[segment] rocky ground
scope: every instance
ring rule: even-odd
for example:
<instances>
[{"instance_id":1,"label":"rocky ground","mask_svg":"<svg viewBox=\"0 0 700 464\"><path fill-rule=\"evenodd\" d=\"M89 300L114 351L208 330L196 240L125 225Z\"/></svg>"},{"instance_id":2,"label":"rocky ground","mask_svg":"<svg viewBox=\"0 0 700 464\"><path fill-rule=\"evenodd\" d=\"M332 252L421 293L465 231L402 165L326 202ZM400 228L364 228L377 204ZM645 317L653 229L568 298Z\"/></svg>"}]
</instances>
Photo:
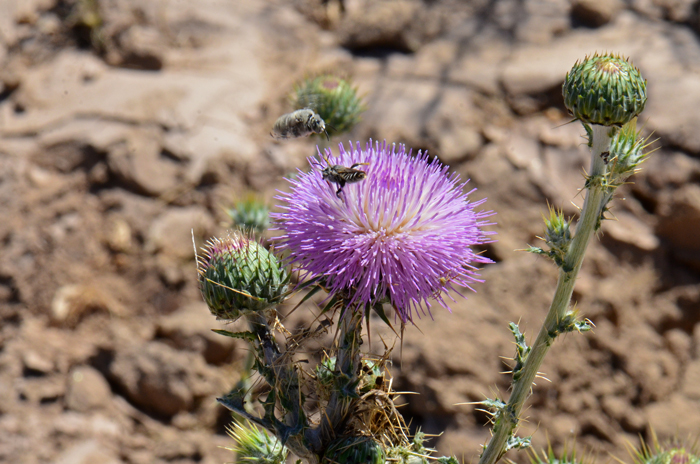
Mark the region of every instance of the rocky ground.
<instances>
[{"instance_id":1,"label":"rocky ground","mask_svg":"<svg viewBox=\"0 0 700 464\"><path fill-rule=\"evenodd\" d=\"M630 56L648 81L649 104L641 119L657 150L615 203L615 217L592 245L576 289L577 307L598 326L593 333L560 339L541 369L552 382L538 381L522 433L535 432L535 446L560 445L572 438L607 462L611 453L625 459L625 443L654 429L661 438L700 431L700 141L700 6L691 0L493 0L287 1L0 0L0 461L10 463L221 463L233 460L224 428L229 415L213 401L236 382L246 348L209 331L219 326L198 295L190 232L200 241L223 230L224 208L252 190L270 201L276 189L287 189L284 175L303 165L319 139L276 142L267 135L276 117L290 110L286 96L295 82L307 75L331 70L353 78L369 105L361 124L342 140L384 139L427 150L461 174L496 213L498 241L485 250L497 263L486 267L477 293L453 305L452 315L440 309L407 330L400 361L395 349L393 374L396 389L421 393L406 397L405 416L429 433L446 432L432 443L442 452L472 460L489 435L484 414L462 404L508 388L501 357L513 354L508 322L516 320L531 338L544 316L557 274L548 262L517 250L536 243L547 203L575 215L586 157L580 126L568 123L559 88L568 69L588 52L611 50Z\"/></svg>"}]
</instances>

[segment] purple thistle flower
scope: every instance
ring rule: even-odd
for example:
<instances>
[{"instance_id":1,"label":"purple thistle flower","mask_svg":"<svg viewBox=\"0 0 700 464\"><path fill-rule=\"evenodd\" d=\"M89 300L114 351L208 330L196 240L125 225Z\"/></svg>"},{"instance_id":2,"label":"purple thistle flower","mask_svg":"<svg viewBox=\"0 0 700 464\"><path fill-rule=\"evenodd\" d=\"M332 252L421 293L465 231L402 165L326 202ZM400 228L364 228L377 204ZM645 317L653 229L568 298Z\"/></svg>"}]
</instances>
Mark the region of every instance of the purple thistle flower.
<instances>
[{"instance_id":1,"label":"purple thistle flower","mask_svg":"<svg viewBox=\"0 0 700 464\"><path fill-rule=\"evenodd\" d=\"M333 294L339 294L348 300L349 305L364 305L390 301L402 322L413 321L413 312L426 314L423 303L429 308L432 297L449 310L441 294L459 285L471 289L472 282L480 282L474 264L493 262L472 250L471 246L491 242L487 237L495 232L483 231L482 227L493 224L484 220L494 212L473 210L486 200L472 203L468 201L458 174L448 174L448 167L420 152L414 157L403 145L387 147L386 142L373 145L371 139L363 151L359 142L347 152L341 143L339 157L333 159L330 149L324 150L329 163L349 167L356 163L369 163L357 168L366 172L366 179L345 185L340 196L336 196L337 185L323 180L320 170L314 169L291 180L291 193L281 193L276 198L282 201L283 212L273 214L284 234L278 249L290 251L290 261L312 275L325 276L325 287ZM318 166L318 160L310 158L310 164Z\"/></svg>"}]
</instances>

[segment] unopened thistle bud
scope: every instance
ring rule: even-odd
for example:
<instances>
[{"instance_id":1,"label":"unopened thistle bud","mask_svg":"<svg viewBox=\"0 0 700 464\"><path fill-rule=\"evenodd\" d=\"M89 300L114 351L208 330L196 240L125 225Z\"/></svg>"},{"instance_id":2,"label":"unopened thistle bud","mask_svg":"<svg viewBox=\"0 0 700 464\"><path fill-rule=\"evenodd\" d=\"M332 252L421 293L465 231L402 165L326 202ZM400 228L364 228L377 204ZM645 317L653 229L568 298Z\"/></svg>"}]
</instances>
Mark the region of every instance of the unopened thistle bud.
<instances>
[{"instance_id":1,"label":"unopened thistle bud","mask_svg":"<svg viewBox=\"0 0 700 464\"><path fill-rule=\"evenodd\" d=\"M249 422L240 423L237 422L227 428L228 435L236 441L234 446L227 449L236 453L236 463L259 464L281 464L285 463L288 453L287 448L275 437L270 435L267 431L259 429Z\"/></svg>"},{"instance_id":2,"label":"unopened thistle bud","mask_svg":"<svg viewBox=\"0 0 700 464\"><path fill-rule=\"evenodd\" d=\"M286 292L289 276L285 268L279 263L278 259L257 241L237 230L222 239L212 238L206 245L203 256L198 257L198 267L200 290L213 315L220 319L233 321L246 314L263 311L272 307L281 302Z\"/></svg>"},{"instance_id":3,"label":"unopened thistle bud","mask_svg":"<svg viewBox=\"0 0 700 464\"><path fill-rule=\"evenodd\" d=\"M563 92L564 102L571 115L585 123L607 126L622 126L636 116L643 110L647 100L646 91L646 82L642 77L638 69L631 64L629 60L613 54L596 55L587 57L581 62L577 62L566 76L563 86Z\"/></svg>"},{"instance_id":4,"label":"unopened thistle bud","mask_svg":"<svg viewBox=\"0 0 700 464\"><path fill-rule=\"evenodd\" d=\"M323 457L322 464L385 464L385 453L381 444L370 437L358 436L360 437L342 437L332 442L328 447Z\"/></svg>"},{"instance_id":5,"label":"unopened thistle bud","mask_svg":"<svg viewBox=\"0 0 700 464\"><path fill-rule=\"evenodd\" d=\"M236 202L234 206L226 211L232 223L232 227L238 227L252 230L259 234L266 230L270 226L269 207L263 201L251 195L240 201Z\"/></svg>"},{"instance_id":6,"label":"unopened thistle bud","mask_svg":"<svg viewBox=\"0 0 700 464\"><path fill-rule=\"evenodd\" d=\"M540 455L535 451L531 449L529 453L529 458L530 464L592 464L592 461L588 455L579 455L574 444L570 450L568 444L565 444L563 451L560 453L555 453L550 444L546 452L542 450Z\"/></svg>"},{"instance_id":7,"label":"unopened thistle bud","mask_svg":"<svg viewBox=\"0 0 700 464\"><path fill-rule=\"evenodd\" d=\"M700 464L700 454L698 450L697 443L683 444L683 440L676 438L667 444L660 444L653 429L650 442L643 441L638 449L631 446L629 450L635 464Z\"/></svg>"},{"instance_id":8,"label":"unopened thistle bud","mask_svg":"<svg viewBox=\"0 0 700 464\"><path fill-rule=\"evenodd\" d=\"M634 173L636 169L647 157L649 153L644 153L644 149L648 146L647 139L643 138L636 129L636 117L623 126L621 130L612 138L610 146L610 151L608 159L608 170L612 177L612 182L621 182Z\"/></svg>"},{"instance_id":9,"label":"unopened thistle bud","mask_svg":"<svg viewBox=\"0 0 700 464\"><path fill-rule=\"evenodd\" d=\"M346 80L330 74L326 74L305 80L300 84L296 86L292 99L295 108L309 108L314 110L332 129L336 133L342 133L350 130L360 120L360 115L365 109L363 102L357 95L356 89Z\"/></svg>"}]
</instances>

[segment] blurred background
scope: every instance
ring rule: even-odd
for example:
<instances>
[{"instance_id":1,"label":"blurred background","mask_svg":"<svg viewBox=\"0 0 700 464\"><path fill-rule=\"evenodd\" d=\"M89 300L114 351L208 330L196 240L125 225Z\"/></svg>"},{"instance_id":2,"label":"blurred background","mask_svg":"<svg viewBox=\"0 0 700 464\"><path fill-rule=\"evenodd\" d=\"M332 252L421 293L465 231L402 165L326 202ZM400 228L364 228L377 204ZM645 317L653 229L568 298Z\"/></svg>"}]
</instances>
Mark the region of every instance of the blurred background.
<instances>
[{"instance_id":1,"label":"blurred background","mask_svg":"<svg viewBox=\"0 0 700 464\"><path fill-rule=\"evenodd\" d=\"M441 452L472 462L489 435L486 415L460 403L507 394L509 379L503 359L515 353L507 323L517 321L531 341L545 314L555 285L557 270L544 259L517 250L537 244L547 203L575 215L588 156L581 126L566 115L560 85L574 62L595 51L613 51L630 57L648 81L649 102L639 121L658 149L613 204L613 216L590 248L574 296L580 311L597 325L593 334L562 336L546 360L532 395L521 434L535 433L534 446L561 449L568 439L608 463L612 455L630 462L624 447L655 430L661 439L700 432L700 74L700 3L696 0L195 0L0 0L0 461L18 463L221 463L233 461L224 428L231 416L213 400L235 384L247 353L243 345L209 331L223 326L210 315L197 290L191 230L199 243L231 224L225 210L251 193L274 205L275 189L288 189L285 179L321 146L371 138L425 150L470 181L472 199L488 198L484 208L495 210L497 241L485 251L497 263L485 267L477 292L452 304L452 314L439 307L406 331L402 351L394 349L394 389L421 393L404 397L402 412L415 428L442 435L431 442ZM326 71L351 79L368 106L359 125L343 137L277 141L268 136L276 117L293 110L288 97L297 81ZM508 455L519 463L527 460L525 452Z\"/></svg>"}]
</instances>

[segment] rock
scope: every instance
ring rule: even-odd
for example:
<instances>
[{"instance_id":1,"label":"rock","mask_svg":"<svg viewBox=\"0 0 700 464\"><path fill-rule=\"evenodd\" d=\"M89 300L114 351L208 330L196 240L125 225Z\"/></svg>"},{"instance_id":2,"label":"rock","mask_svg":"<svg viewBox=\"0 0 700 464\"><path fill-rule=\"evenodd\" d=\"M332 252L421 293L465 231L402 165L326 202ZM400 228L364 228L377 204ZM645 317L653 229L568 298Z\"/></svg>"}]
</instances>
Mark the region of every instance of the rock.
<instances>
[{"instance_id":1,"label":"rock","mask_svg":"<svg viewBox=\"0 0 700 464\"><path fill-rule=\"evenodd\" d=\"M68 375L68 382L65 400L66 407L75 411L82 412L87 412L106 407L110 402L112 395L110 387L106 380L99 371L89 366L78 366L71 369Z\"/></svg>"},{"instance_id":2,"label":"rock","mask_svg":"<svg viewBox=\"0 0 700 464\"><path fill-rule=\"evenodd\" d=\"M499 41L494 41L492 46L479 48L456 58L455 62L451 64L448 73L450 80L458 84L464 84L480 92L491 95L498 95L502 89L499 80L502 70L503 63L507 63L512 53L509 47Z\"/></svg>"},{"instance_id":3,"label":"rock","mask_svg":"<svg viewBox=\"0 0 700 464\"><path fill-rule=\"evenodd\" d=\"M154 71L160 70L163 66L165 51L166 53L166 40L158 30L153 26L134 24L125 31L120 34L118 38L118 50L111 49L107 55L107 61L112 65L130 68Z\"/></svg>"},{"instance_id":4,"label":"rock","mask_svg":"<svg viewBox=\"0 0 700 464\"><path fill-rule=\"evenodd\" d=\"M445 164L453 164L476 155L484 142L479 132L480 124L478 113L473 101L473 94L469 90L458 88L447 88L441 95L433 112L427 114L426 130L430 138L436 141L438 148L438 156Z\"/></svg>"},{"instance_id":5,"label":"rock","mask_svg":"<svg viewBox=\"0 0 700 464\"><path fill-rule=\"evenodd\" d=\"M22 359L25 371L33 371L37 373L43 374L47 374L53 370L55 366L53 362L32 350L30 351L26 351L22 353Z\"/></svg>"},{"instance_id":6,"label":"rock","mask_svg":"<svg viewBox=\"0 0 700 464\"><path fill-rule=\"evenodd\" d=\"M695 232L700 225L700 186L693 184L688 184L675 191L670 199L658 208L659 221L655 231L664 241L666 245L670 248L678 260L685 262L700 269L700 236Z\"/></svg>"},{"instance_id":7,"label":"rock","mask_svg":"<svg viewBox=\"0 0 700 464\"><path fill-rule=\"evenodd\" d=\"M539 0L541 1L527 2L514 8L515 26L517 41L522 42L535 43L541 45L545 44L549 45L553 39L558 40L570 27L570 22L569 6L567 2L563 2L556 0Z\"/></svg>"},{"instance_id":8,"label":"rock","mask_svg":"<svg viewBox=\"0 0 700 464\"><path fill-rule=\"evenodd\" d=\"M624 6L620 0L575 0L571 6L571 14L575 22L588 27L599 27L609 23L612 19Z\"/></svg>"},{"instance_id":9,"label":"rock","mask_svg":"<svg viewBox=\"0 0 700 464\"><path fill-rule=\"evenodd\" d=\"M650 252L656 250L661 243L655 234L652 226L638 219L634 215L621 211L614 211L614 220L605 221L603 228L604 235L603 240L607 242L610 239L615 242L635 247L644 252Z\"/></svg>"},{"instance_id":10,"label":"rock","mask_svg":"<svg viewBox=\"0 0 700 464\"><path fill-rule=\"evenodd\" d=\"M658 436L671 437L676 436L681 437L686 436L690 436L700 430L700 402L696 399L688 398L676 392L667 399L653 403L645 408L647 423L653 425L655 432Z\"/></svg>"},{"instance_id":11,"label":"rock","mask_svg":"<svg viewBox=\"0 0 700 464\"><path fill-rule=\"evenodd\" d=\"M96 440L86 440L75 444L61 453L54 462L57 464L91 464L95 463L106 464L118 464L123 462Z\"/></svg>"},{"instance_id":12,"label":"rock","mask_svg":"<svg viewBox=\"0 0 700 464\"><path fill-rule=\"evenodd\" d=\"M700 359L696 359L685 366L681 388L681 392L687 397L692 400L700 400Z\"/></svg>"},{"instance_id":13,"label":"rock","mask_svg":"<svg viewBox=\"0 0 700 464\"><path fill-rule=\"evenodd\" d=\"M179 208L170 208L153 221L149 230L146 245L146 250L152 253L158 252L176 259L189 261L194 258L192 239L192 234L198 238L209 238L214 230L214 222L206 209L198 206Z\"/></svg>"},{"instance_id":14,"label":"rock","mask_svg":"<svg viewBox=\"0 0 700 464\"><path fill-rule=\"evenodd\" d=\"M430 115L431 105L440 92L439 86L432 82L412 81L397 81L393 79L386 79L384 85L385 90L363 116L363 118L376 134L381 134L381 138L389 142L404 143L409 147L424 145L425 142L421 136L424 126Z\"/></svg>"},{"instance_id":15,"label":"rock","mask_svg":"<svg viewBox=\"0 0 700 464\"><path fill-rule=\"evenodd\" d=\"M412 0L397 0L393 1L363 1L361 5L355 5L341 23L338 32L341 44L346 47L352 49L386 48L410 51L416 51L427 39L436 35L439 31L441 26L439 17L434 14L420 2Z\"/></svg>"},{"instance_id":16,"label":"rock","mask_svg":"<svg viewBox=\"0 0 700 464\"><path fill-rule=\"evenodd\" d=\"M56 432L66 436L76 437L80 438L85 436L98 437L106 437L112 440L122 435L129 427L128 419L116 415L114 410L109 410L102 413L92 413L88 414L71 411L64 411L56 417L53 423L53 428Z\"/></svg>"},{"instance_id":17,"label":"rock","mask_svg":"<svg viewBox=\"0 0 700 464\"><path fill-rule=\"evenodd\" d=\"M188 305L171 314L161 317L157 325L157 335L171 340L177 348L190 350L200 353L208 363L218 365L230 360L236 346L235 340L231 338L222 336L212 332L212 329L221 328L222 324L212 316L206 304L202 302L196 302Z\"/></svg>"},{"instance_id":18,"label":"rock","mask_svg":"<svg viewBox=\"0 0 700 464\"><path fill-rule=\"evenodd\" d=\"M56 401L65 394L65 385L60 375L48 375L50 376L22 378L15 387L21 398L32 404L38 405L41 403L50 403Z\"/></svg>"},{"instance_id":19,"label":"rock","mask_svg":"<svg viewBox=\"0 0 700 464\"><path fill-rule=\"evenodd\" d=\"M110 378L122 388L131 402L143 409L162 416L171 417L181 411L193 410L197 401L207 395L219 394L226 388L222 384L220 376L207 366L198 354L177 351L160 342L150 342L143 346L134 346L116 353L115 358L109 368Z\"/></svg>"},{"instance_id":20,"label":"rock","mask_svg":"<svg viewBox=\"0 0 700 464\"><path fill-rule=\"evenodd\" d=\"M446 69L451 69L452 65L458 58L458 46L454 41L437 39L424 45L416 52L415 56L400 54L393 54L389 56L387 64L387 75L396 78L405 78L409 76L434 79L439 79Z\"/></svg>"},{"instance_id":21,"label":"rock","mask_svg":"<svg viewBox=\"0 0 700 464\"><path fill-rule=\"evenodd\" d=\"M146 130L134 130L126 141L113 147L110 151L107 159L110 170L120 181L142 193L152 196L159 196L175 189L180 182L179 175L179 165L166 157L161 156L161 145L158 132Z\"/></svg>"},{"instance_id":22,"label":"rock","mask_svg":"<svg viewBox=\"0 0 700 464\"><path fill-rule=\"evenodd\" d=\"M693 102L700 98L700 77L697 63L700 56L700 47L695 39L696 35L689 30L687 32L664 30L659 31L663 39L651 41L643 51L634 57L634 64L638 66L647 82L647 92L650 97L642 116L649 121L648 128L654 131L655 136L659 136L667 142L695 155L700 154L700 135L694 129L700 122L700 116L696 110ZM680 59L673 58L674 54L684 57Z\"/></svg>"},{"instance_id":23,"label":"rock","mask_svg":"<svg viewBox=\"0 0 700 464\"><path fill-rule=\"evenodd\" d=\"M126 310L119 301L112 296L109 289L101 287L99 283L95 283L73 284L61 286L56 292L51 303L51 317L54 322L69 327L74 327L87 315L94 312L104 312L113 315L124 315Z\"/></svg>"},{"instance_id":24,"label":"rock","mask_svg":"<svg viewBox=\"0 0 700 464\"><path fill-rule=\"evenodd\" d=\"M16 115L5 101L0 107L4 110L3 123L0 132L4 135L16 135L40 132L45 129L79 117L92 117L135 124L153 124L170 128L190 128L194 126L207 106L219 96L225 93L231 79L172 73L167 75L119 69L106 69L103 62L89 54L72 51L63 51L56 56L57 63L51 63L33 68L22 76L22 87L13 102L21 104L25 111Z\"/></svg>"}]
</instances>

